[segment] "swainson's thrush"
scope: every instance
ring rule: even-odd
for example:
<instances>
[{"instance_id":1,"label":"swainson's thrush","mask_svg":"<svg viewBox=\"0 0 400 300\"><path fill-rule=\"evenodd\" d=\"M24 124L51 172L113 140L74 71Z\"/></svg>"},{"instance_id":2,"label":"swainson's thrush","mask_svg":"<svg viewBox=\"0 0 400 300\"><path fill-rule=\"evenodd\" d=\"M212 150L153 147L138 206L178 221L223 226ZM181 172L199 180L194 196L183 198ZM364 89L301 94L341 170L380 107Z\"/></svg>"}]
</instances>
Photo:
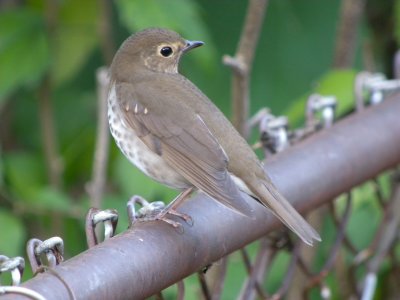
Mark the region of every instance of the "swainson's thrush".
<instances>
[{"instance_id":1,"label":"swainson's thrush","mask_svg":"<svg viewBox=\"0 0 400 300\"><path fill-rule=\"evenodd\" d=\"M182 54L204 43L185 40L176 33L168 30L152 28L144 30L133 35L124 42L116 54L111 66L111 81L108 99L108 116L111 132L119 148L128 159L142 171L155 180L168 186L182 191L186 195L195 188L199 189L224 205L245 215L251 215L250 206L241 198L239 190L250 195L272 211L277 217L300 237L306 244L312 244L314 240L320 240L319 235L300 215L277 190L263 170L262 165L250 147L218 108L191 82L178 72L178 65Z\"/></svg>"}]
</instances>

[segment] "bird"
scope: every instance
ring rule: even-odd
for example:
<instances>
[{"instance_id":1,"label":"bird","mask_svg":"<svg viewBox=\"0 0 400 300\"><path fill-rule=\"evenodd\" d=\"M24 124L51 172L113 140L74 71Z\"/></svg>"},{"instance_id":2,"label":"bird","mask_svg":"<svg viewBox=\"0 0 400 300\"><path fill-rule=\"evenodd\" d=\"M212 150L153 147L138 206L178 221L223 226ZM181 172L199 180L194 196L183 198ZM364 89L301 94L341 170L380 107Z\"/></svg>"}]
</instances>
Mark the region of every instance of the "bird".
<instances>
[{"instance_id":1,"label":"bird","mask_svg":"<svg viewBox=\"0 0 400 300\"><path fill-rule=\"evenodd\" d=\"M307 244L312 245L314 241L321 241L320 236L303 218L279 192L265 172L261 162L245 140L213 102L187 78L179 73L178 68L181 57L187 52L204 44L200 41L191 41L183 38L176 32L161 28L149 28L137 32L126 39L117 51L110 66L110 81L108 95L108 118L110 130L118 147L129 161L148 176L162 184L182 192L158 218L166 221L166 213L178 213L176 209L180 202L195 191L201 191L232 210L246 216L251 216L254 212L240 194L244 192L267 208Z\"/></svg>"}]
</instances>

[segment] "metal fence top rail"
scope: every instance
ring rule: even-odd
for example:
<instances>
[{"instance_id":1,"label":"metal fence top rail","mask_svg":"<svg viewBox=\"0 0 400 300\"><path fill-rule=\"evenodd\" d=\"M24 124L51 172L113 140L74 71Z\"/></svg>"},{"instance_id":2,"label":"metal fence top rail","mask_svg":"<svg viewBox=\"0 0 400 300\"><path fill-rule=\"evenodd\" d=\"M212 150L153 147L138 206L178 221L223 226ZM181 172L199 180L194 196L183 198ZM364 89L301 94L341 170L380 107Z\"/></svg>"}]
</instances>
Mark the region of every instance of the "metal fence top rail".
<instances>
[{"instance_id":1,"label":"metal fence top rail","mask_svg":"<svg viewBox=\"0 0 400 300\"><path fill-rule=\"evenodd\" d=\"M138 223L132 228L58 265L50 272L45 272L21 285L38 292L47 299L136 299L146 298L226 255L261 237L280 224L275 217L255 201L248 201L255 210L254 220L235 213L200 193L199 193L182 205L179 210L192 216L194 222L193 226L183 223L184 230L183 234L163 222ZM300 212L308 212L357 185L400 163L400 94L396 94L381 104L354 114L338 122L329 129L321 131L270 159L265 165L268 172L275 184ZM3 299L19 299L14 293Z\"/></svg>"}]
</instances>

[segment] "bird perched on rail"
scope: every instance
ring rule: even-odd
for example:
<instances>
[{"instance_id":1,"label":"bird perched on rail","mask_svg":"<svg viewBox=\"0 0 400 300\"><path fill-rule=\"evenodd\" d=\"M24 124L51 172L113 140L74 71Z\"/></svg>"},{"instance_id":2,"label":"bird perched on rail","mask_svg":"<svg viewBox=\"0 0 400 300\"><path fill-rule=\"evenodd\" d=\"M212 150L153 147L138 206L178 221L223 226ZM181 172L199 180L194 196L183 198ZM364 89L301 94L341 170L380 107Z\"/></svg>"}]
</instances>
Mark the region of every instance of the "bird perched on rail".
<instances>
[{"instance_id":1,"label":"bird perched on rail","mask_svg":"<svg viewBox=\"0 0 400 300\"><path fill-rule=\"evenodd\" d=\"M110 70L111 79L108 100L108 117L111 132L118 146L129 161L150 177L159 182L182 192L170 206L157 217L166 221L166 213L177 213L175 207L194 190L198 189L235 211L248 216L252 214L251 208L241 196L239 191L243 191L271 210L283 223L293 231L306 243L311 245L314 240L320 240L319 235L302 217L276 189L264 171L260 161L247 143L217 107L190 81L178 72L178 67L181 56L193 48L203 45L203 42L185 40L175 32L163 29L152 28L141 31L129 37L122 45L115 55Z\"/></svg>"}]
</instances>

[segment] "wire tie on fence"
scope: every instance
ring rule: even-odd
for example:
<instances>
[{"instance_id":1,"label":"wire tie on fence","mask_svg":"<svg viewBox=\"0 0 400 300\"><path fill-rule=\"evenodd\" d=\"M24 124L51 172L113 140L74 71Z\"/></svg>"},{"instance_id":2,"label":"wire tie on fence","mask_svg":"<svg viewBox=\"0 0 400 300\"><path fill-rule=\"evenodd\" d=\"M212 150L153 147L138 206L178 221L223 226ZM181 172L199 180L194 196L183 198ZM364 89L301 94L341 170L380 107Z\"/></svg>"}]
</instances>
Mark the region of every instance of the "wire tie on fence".
<instances>
[{"instance_id":1,"label":"wire tie on fence","mask_svg":"<svg viewBox=\"0 0 400 300\"><path fill-rule=\"evenodd\" d=\"M330 289L327 285L323 284L322 285L320 290L321 298L324 299L331 299L332 294Z\"/></svg>"},{"instance_id":2,"label":"wire tie on fence","mask_svg":"<svg viewBox=\"0 0 400 300\"><path fill-rule=\"evenodd\" d=\"M49 263L48 266L53 267L63 261L64 247L63 240L59 237L52 237L38 244L36 248L34 249L35 255L36 257L40 257L43 254L45 254Z\"/></svg>"},{"instance_id":3,"label":"wire tie on fence","mask_svg":"<svg viewBox=\"0 0 400 300\"><path fill-rule=\"evenodd\" d=\"M371 250L370 248L367 248L361 251L354 257L353 261L353 265L359 265L368 259L372 255Z\"/></svg>"},{"instance_id":4,"label":"wire tie on fence","mask_svg":"<svg viewBox=\"0 0 400 300\"><path fill-rule=\"evenodd\" d=\"M396 79L388 80L383 73L376 73L362 72L357 75L356 80L356 87L355 89L357 102L357 107L364 107L364 99L367 98L369 102L369 104L374 105L381 103L384 99L386 94L400 89L400 79Z\"/></svg>"},{"instance_id":5,"label":"wire tie on fence","mask_svg":"<svg viewBox=\"0 0 400 300\"><path fill-rule=\"evenodd\" d=\"M252 128L259 124L263 118L264 118L269 115L270 115L270 109L266 107L263 107L249 119L246 123L247 131L250 132Z\"/></svg>"},{"instance_id":6,"label":"wire tie on fence","mask_svg":"<svg viewBox=\"0 0 400 300\"><path fill-rule=\"evenodd\" d=\"M337 106L337 101L336 96L315 94L311 94L308 98L307 101L305 113L306 123L304 128L300 128L289 132L289 136L290 144L294 144L308 137L312 134L321 129L330 127L333 123L335 119L336 110ZM320 119L317 118L318 115Z\"/></svg>"},{"instance_id":7,"label":"wire tie on fence","mask_svg":"<svg viewBox=\"0 0 400 300\"><path fill-rule=\"evenodd\" d=\"M1 295L10 294L19 294L27 297L34 300L46 300L44 297L37 292L33 290L24 287L16 286L0 286L0 297Z\"/></svg>"},{"instance_id":8,"label":"wire tie on fence","mask_svg":"<svg viewBox=\"0 0 400 300\"><path fill-rule=\"evenodd\" d=\"M105 209L107 210L103 210L99 211L93 215L93 224L95 228L99 222L104 224L104 238L105 240L113 236L114 235L118 220L119 215L117 211L113 209Z\"/></svg>"},{"instance_id":9,"label":"wire tie on fence","mask_svg":"<svg viewBox=\"0 0 400 300\"><path fill-rule=\"evenodd\" d=\"M280 116L276 117L270 114L263 116L260 122L259 129L261 135L260 137L261 143L264 149L273 154L279 152L280 152L289 147L288 126L288 120L286 116Z\"/></svg>"},{"instance_id":10,"label":"wire tie on fence","mask_svg":"<svg viewBox=\"0 0 400 300\"><path fill-rule=\"evenodd\" d=\"M384 77L383 77L375 79L366 82L366 88L370 90L372 92L380 91L385 92L394 91L400 89L400 80L398 79L393 79L389 80Z\"/></svg>"},{"instance_id":11,"label":"wire tie on fence","mask_svg":"<svg viewBox=\"0 0 400 300\"><path fill-rule=\"evenodd\" d=\"M16 257L10 258L4 255L0 255L0 273L11 272L12 281L12 285L15 286L19 285L24 271L25 265L25 260L21 257Z\"/></svg>"},{"instance_id":12,"label":"wire tie on fence","mask_svg":"<svg viewBox=\"0 0 400 300\"><path fill-rule=\"evenodd\" d=\"M75 295L73 291L69 285L59 273L53 268L46 266L42 266L38 269L38 273L46 272L51 274L57 278L65 287L68 293L71 300L75 300L76 299Z\"/></svg>"},{"instance_id":13,"label":"wire tie on fence","mask_svg":"<svg viewBox=\"0 0 400 300\"><path fill-rule=\"evenodd\" d=\"M311 94L307 101L306 116L307 122L307 126L318 126L318 124L322 123L321 125L325 128L333 124L337 104L337 100L335 96L329 95ZM318 113L322 114L321 115L322 122L319 122L316 118Z\"/></svg>"},{"instance_id":14,"label":"wire tie on fence","mask_svg":"<svg viewBox=\"0 0 400 300\"><path fill-rule=\"evenodd\" d=\"M371 105L376 105L380 103L384 100L384 95L382 90L377 89L373 89L371 92L371 95L369 100Z\"/></svg>"},{"instance_id":15,"label":"wire tie on fence","mask_svg":"<svg viewBox=\"0 0 400 300\"><path fill-rule=\"evenodd\" d=\"M376 273L372 272L370 272L365 276L364 288L362 292L362 295L361 300L372 300L374 297L375 292L376 288L377 281L377 277Z\"/></svg>"},{"instance_id":16,"label":"wire tie on fence","mask_svg":"<svg viewBox=\"0 0 400 300\"><path fill-rule=\"evenodd\" d=\"M98 244L98 240L96 234L96 228L99 223L104 223L104 240L108 239L114 235L118 222L118 218L119 216L117 210L113 209L100 210L96 208L90 208L86 216L86 220L85 229L87 240L88 247L90 248Z\"/></svg>"},{"instance_id":17,"label":"wire tie on fence","mask_svg":"<svg viewBox=\"0 0 400 300\"><path fill-rule=\"evenodd\" d=\"M63 240L59 237L53 237L43 241L36 239L30 239L27 244L27 254L33 273L36 275L39 269L43 264L41 257L44 254L46 257L48 266L53 267L63 261L64 247Z\"/></svg>"},{"instance_id":18,"label":"wire tie on fence","mask_svg":"<svg viewBox=\"0 0 400 300\"><path fill-rule=\"evenodd\" d=\"M364 71L357 73L355 80L354 88L354 92L356 101L356 105L357 111L361 111L365 106L365 99L370 97L371 95L371 87L373 84L373 82L383 81L386 78L384 74L380 73L372 73Z\"/></svg>"}]
</instances>

